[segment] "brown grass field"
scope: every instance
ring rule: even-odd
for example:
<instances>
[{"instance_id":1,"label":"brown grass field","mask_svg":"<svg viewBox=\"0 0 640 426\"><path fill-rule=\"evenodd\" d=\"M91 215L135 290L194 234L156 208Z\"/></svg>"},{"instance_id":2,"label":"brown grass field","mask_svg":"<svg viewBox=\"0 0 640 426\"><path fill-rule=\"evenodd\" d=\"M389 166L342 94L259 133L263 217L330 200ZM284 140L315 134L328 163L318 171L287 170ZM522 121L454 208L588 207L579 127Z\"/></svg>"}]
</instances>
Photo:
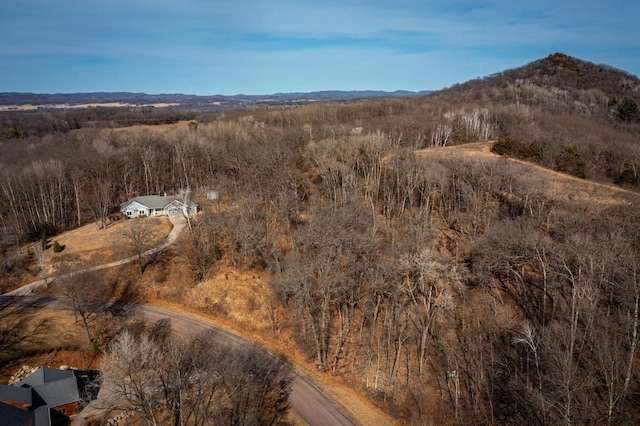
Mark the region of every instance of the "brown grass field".
<instances>
[{"instance_id":1,"label":"brown grass field","mask_svg":"<svg viewBox=\"0 0 640 426\"><path fill-rule=\"evenodd\" d=\"M27 315L31 328L24 331L30 336L31 341L20 345L12 350L23 354L19 357L14 359L4 368L0 370L0 383L6 384L11 376L23 365L28 365L32 367L45 366L56 368L65 365L81 369L86 368L92 368L93 351L86 339L81 325L75 323L72 311L57 311L29 309ZM34 325L41 324L38 328Z\"/></svg>"},{"instance_id":2,"label":"brown grass field","mask_svg":"<svg viewBox=\"0 0 640 426\"><path fill-rule=\"evenodd\" d=\"M105 229L99 229L97 225L92 223L50 238L50 245L55 241L66 248L60 253L54 253L52 249L47 250L47 259L51 275L55 275L55 270L63 264L74 269L84 266L92 266L107 263L125 258L131 255L123 235L133 222L129 220L121 220L111 224ZM160 244L167 237L173 226L167 217L153 217L145 219L154 223L153 236L149 244L153 246Z\"/></svg>"},{"instance_id":3,"label":"brown grass field","mask_svg":"<svg viewBox=\"0 0 640 426\"><path fill-rule=\"evenodd\" d=\"M111 224L105 229L99 229L94 222L49 238L48 243L49 247L45 253L48 277L55 276L56 272L60 267L64 266L72 270L108 263L131 256L131 252L123 238L123 234L126 228L131 225L130 221L124 220ZM40 269L33 258L32 253L34 242L21 247L21 253L15 256L26 258L32 257L29 265L15 272L0 283L0 287L4 293L19 287L41 279ZM150 245L156 245L162 242L172 229L172 225L168 218L164 217L149 218L155 226L153 230L154 235ZM65 249L59 253L54 253L51 247L56 240Z\"/></svg>"},{"instance_id":4,"label":"brown grass field","mask_svg":"<svg viewBox=\"0 0 640 426\"><path fill-rule=\"evenodd\" d=\"M606 184L590 181L549 169L536 164L514 158L501 156L490 151L493 141L457 145L441 148L429 148L417 151L418 157L429 158L435 156L441 158L454 158L458 157L483 159L496 162L496 167L518 167L519 174L535 185L545 188L550 197L587 201L603 204L619 203L623 204L628 203L626 197L637 197L638 194L613 185Z\"/></svg>"},{"instance_id":5,"label":"brown grass field","mask_svg":"<svg viewBox=\"0 0 640 426\"><path fill-rule=\"evenodd\" d=\"M191 121L181 121L169 124L147 125L139 125L141 124L130 126L112 129L117 132L130 131L138 132L141 131L146 131L148 130L160 132L168 130L177 128L186 127Z\"/></svg>"}]
</instances>

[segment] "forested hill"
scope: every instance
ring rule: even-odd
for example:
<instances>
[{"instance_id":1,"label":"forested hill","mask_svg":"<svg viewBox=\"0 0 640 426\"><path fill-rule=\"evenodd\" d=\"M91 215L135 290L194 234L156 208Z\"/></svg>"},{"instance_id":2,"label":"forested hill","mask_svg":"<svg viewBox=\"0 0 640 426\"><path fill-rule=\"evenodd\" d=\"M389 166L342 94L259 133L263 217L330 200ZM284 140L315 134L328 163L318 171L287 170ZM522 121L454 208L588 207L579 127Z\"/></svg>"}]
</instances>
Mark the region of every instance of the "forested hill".
<instances>
[{"instance_id":1,"label":"forested hill","mask_svg":"<svg viewBox=\"0 0 640 426\"><path fill-rule=\"evenodd\" d=\"M429 102L445 106L440 121L442 128L441 142L448 144L470 141L467 130L469 121L475 125L492 127L492 137L498 140L496 152L539 163L550 168L584 178L613 181L618 184L638 184L637 164L639 159L640 115L640 79L636 76L606 65L596 65L558 52L547 57L516 68L460 84L433 94Z\"/></svg>"},{"instance_id":2,"label":"forested hill","mask_svg":"<svg viewBox=\"0 0 640 426\"><path fill-rule=\"evenodd\" d=\"M547 57L528 64L522 67L502 72L502 78L508 80L525 79L529 80L535 84L552 86L567 90L573 89L584 90L600 90L612 96L635 96L640 95L640 81L637 76L604 64L596 64L559 53L555 53Z\"/></svg>"},{"instance_id":3,"label":"forested hill","mask_svg":"<svg viewBox=\"0 0 640 426\"><path fill-rule=\"evenodd\" d=\"M625 71L603 64L596 64L560 53L555 53L543 58L532 62L520 67L499 72L483 78L473 80L457 85L457 89L474 89L479 90L511 84L518 82L526 82L540 86L553 87L564 90L599 90L610 96L640 96L640 79L636 76Z\"/></svg>"}]
</instances>

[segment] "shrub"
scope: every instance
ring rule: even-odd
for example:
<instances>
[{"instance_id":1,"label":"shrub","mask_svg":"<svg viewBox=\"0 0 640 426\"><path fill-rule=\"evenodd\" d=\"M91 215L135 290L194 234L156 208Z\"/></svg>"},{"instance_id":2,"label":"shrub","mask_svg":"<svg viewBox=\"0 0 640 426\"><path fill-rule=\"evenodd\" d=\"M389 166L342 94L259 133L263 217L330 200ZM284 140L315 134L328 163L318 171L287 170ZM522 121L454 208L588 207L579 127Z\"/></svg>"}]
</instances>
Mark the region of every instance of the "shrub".
<instances>
[{"instance_id":1,"label":"shrub","mask_svg":"<svg viewBox=\"0 0 640 426\"><path fill-rule=\"evenodd\" d=\"M618 185L638 185L638 180L636 174L633 168L629 167L625 167L614 175L614 183Z\"/></svg>"},{"instance_id":2,"label":"shrub","mask_svg":"<svg viewBox=\"0 0 640 426\"><path fill-rule=\"evenodd\" d=\"M576 150L572 147L567 147L569 148L565 148L562 154L556 161L556 169L561 172L568 173L577 177L584 178L586 177L585 168L586 168L586 164L584 160L582 160Z\"/></svg>"},{"instance_id":3,"label":"shrub","mask_svg":"<svg viewBox=\"0 0 640 426\"><path fill-rule=\"evenodd\" d=\"M491 152L501 155L509 155L513 154L516 148L516 144L515 140L510 137L506 137L494 142L491 148Z\"/></svg>"},{"instance_id":4,"label":"shrub","mask_svg":"<svg viewBox=\"0 0 640 426\"><path fill-rule=\"evenodd\" d=\"M620 103L617 107L617 115L620 120L628 122L636 120L640 115L639 107L637 103L634 99L629 97L624 97Z\"/></svg>"},{"instance_id":5,"label":"shrub","mask_svg":"<svg viewBox=\"0 0 640 426\"><path fill-rule=\"evenodd\" d=\"M65 248L67 246L63 245L60 245L57 240L55 241L54 242L52 248L54 253L58 253L62 252Z\"/></svg>"},{"instance_id":6,"label":"shrub","mask_svg":"<svg viewBox=\"0 0 640 426\"><path fill-rule=\"evenodd\" d=\"M536 161L540 161L542 157L542 149L539 144L535 141L523 146L518 148L517 156L520 158L530 160Z\"/></svg>"}]
</instances>

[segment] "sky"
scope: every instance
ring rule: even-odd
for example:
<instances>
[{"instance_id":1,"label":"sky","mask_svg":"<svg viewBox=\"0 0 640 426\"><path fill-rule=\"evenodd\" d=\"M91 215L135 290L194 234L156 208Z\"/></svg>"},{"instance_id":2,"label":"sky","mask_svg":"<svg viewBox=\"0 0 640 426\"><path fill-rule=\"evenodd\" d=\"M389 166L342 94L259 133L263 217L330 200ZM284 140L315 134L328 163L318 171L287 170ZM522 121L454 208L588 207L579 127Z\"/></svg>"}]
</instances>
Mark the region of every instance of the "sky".
<instances>
[{"instance_id":1,"label":"sky","mask_svg":"<svg viewBox=\"0 0 640 426\"><path fill-rule=\"evenodd\" d=\"M436 90L512 68L560 52L595 63L610 65L636 75L640 74L640 0L528 0L493 0L483 1L451 0L128 0L0 0L0 92L69 93L105 91L112 92L178 93L204 95L265 94L330 90Z\"/></svg>"}]
</instances>

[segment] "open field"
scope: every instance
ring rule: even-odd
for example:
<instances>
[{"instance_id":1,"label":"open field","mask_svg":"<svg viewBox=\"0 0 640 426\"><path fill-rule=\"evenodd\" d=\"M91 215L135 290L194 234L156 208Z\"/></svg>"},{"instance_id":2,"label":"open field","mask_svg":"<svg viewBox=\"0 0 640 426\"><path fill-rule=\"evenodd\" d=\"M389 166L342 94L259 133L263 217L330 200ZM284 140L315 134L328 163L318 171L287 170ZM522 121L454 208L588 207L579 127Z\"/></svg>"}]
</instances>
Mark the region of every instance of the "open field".
<instances>
[{"instance_id":1,"label":"open field","mask_svg":"<svg viewBox=\"0 0 640 426\"><path fill-rule=\"evenodd\" d=\"M605 204L618 203L623 204L628 203L627 197L638 197L639 194L614 185L595 182L580 178L543 167L537 164L514 158L501 156L490 151L493 141L479 142L450 146L442 148L430 148L417 151L418 156L425 158L436 156L440 158L446 158L453 159L457 157L474 158L480 158L496 162L496 167L518 167L519 172L522 176L526 176L529 182L542 188L546 189L548 195L557 198L565 198L571 200L581 200Z\"/></svg>"},{"instance_id":2,"label":"open field","mask_svg":"<svg viewBox=\"0 0 640 426\"><path fill-rule=\"evenodd\" d=\"M166 107L179 106L179 103L157 103L146 105L141 105L119 102L109 102L105 103L96 103L74 104L47 104L37 105L33 104L13 105L4 105L0 106L0 112L19 111L34 111L42 109L64 109L62 110L91 108L102 107L106 108L127 107L147 107L162 108Z\"/></svg>"},{"instance_id":3,"label":"open field","mask_svg":"<svg viewBox=\"0 0 640 426\"><path fill-rule=\"evenodd\" d=\"M157 124L151 125L141 124L130 126L123 127L119 127L112 130L117 132L130 131L145 131L149 130L153 131L162 132L167 130L179 128L188 126L191 121L177 121L179 122L168 124Z\"/></svg>"},{"instance_id":4,"label":"open field","mask_svg":"<svg viewBox=\"0 0 640 426\"><path fill-rule=\"evenodd\" d=\"M59 267L64 266L69 269L79 269L108 263L128 257L132 255L132 251L124 235L127 228L133 224L129 219L110 224L106 229L100 229L93 223L48 238L48 248L45 254L48 277L54 276ZM31 243L21 247L21 253L11 254L16 259L8 258L9 263L19 262L22 266L0 282L2 291L6 293L19 287L41 279L39 267L33 258L33 246L40 243ZM153 225L151 236L148 243L151 246L155 246L163 242L173 227L169 219L165 217L154 217L146 219ZM56 240L65 249L59 253L54 253L51 247Z\"/></svg>"},{"instance_id":5,"label":"open field","mask_svg":"<svg viewBox=\"0 0 640 426\"><path fill-rule=\"evenodd\" d=\"M65 248L61 253L54 253L52 249L47 251L48 260L53 265L66 262L100 264L106 263L126 257L130 254L126 248L125 234L128 227L133 224L133 220L121 220L110 225L105 229L100 229L92 223L50 238L51 242L56 241ZM167 236L173 227L168 217L152 217L143 219L154 225L152 237L149 241L150 246L159 245Z\"/></svg>"}]
</instances>

